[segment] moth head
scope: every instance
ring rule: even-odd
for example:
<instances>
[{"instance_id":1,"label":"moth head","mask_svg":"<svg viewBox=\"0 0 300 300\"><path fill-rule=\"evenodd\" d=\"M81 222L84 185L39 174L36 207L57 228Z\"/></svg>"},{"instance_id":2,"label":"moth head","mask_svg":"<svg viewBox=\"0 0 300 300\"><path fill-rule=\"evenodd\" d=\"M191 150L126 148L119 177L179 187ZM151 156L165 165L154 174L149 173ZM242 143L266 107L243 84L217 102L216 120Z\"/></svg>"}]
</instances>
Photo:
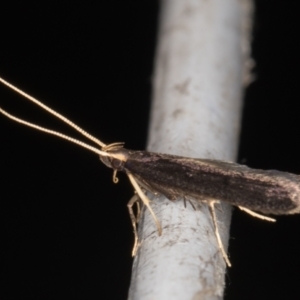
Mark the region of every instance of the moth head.
<instances>
[{"instance_id":1,"label":"moth head","mask_svg":"<svg viewBox=\"0 0 300 300\"><path fill-rule=\"evenodd\" d=\"M128 150L125 149L120 147L116 148L117 147L111 147L113 148L103 149L103 151L104 151L108 154L104 156L100 155L100 160L107 166L117 171L123 171L123 167L129 156Z\"/></svg>"}]
</instances>

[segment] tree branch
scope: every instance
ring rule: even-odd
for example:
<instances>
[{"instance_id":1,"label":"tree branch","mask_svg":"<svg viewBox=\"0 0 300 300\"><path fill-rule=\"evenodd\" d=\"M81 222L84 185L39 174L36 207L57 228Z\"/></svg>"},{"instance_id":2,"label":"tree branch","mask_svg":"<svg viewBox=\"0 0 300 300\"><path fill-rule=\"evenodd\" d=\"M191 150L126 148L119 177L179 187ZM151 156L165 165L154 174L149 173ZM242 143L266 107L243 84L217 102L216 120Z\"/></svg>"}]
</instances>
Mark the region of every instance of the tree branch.
<instances>
[{"instance_id":1,"label":"tree branch","mask_svg":"<svg viewBox=\"0 0 300 300\"><path fill-rule=\"evenodd\" d=\"M153 99L148 146L149 151L165 153L197 158L209 158L233 161L237 154L241 112L241 102L244 86L249 80L249 32L251 25L252 1L222 0L205 1L187 0L166 0L162 2L154 78ZM172 202L166 199L159 198L152 201L152 207L162 224L163 234L159 237L153 221L147 210L139 225L139 233L142 244L134 261L132 280L128 299L222 299L224 285L225 263L219 250L211 217L206 204L196 203L196 212L189 203L185 209L183 201ZM228 243L231 207L223 202L217 211L218 225L223 243L226 247Z\"/></svg>"}]
</instances>

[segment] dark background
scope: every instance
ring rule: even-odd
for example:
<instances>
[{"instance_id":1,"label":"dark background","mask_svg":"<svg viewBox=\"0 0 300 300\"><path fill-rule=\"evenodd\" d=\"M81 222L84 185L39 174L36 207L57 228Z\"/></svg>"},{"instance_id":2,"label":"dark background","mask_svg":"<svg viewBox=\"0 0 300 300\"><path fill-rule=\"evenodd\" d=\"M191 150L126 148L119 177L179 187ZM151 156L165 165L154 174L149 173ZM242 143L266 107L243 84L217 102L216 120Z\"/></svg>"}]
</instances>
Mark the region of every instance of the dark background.
<instances>
[{"instance_id":1,"label":"dark background","mask_svg":"<svg viewBox=\"0 0 300 300\"><path fill-rule=\"evenodd\" d=\"M5 278L1 280L0 299L126 299L130 280L133 236L126 205L133 191L126 177L120 175L120 183L116 186L112 181L112 171L101 164L96 155L72 144L20 125L0 116L1 227L4 232L1 236L1 272ZM145 149L151 92L151 78L157 26L158 1L122 1L99 1L99 3L75 1L45 2L34 4L18 1L11 2L11 6L1 6L0 24L1 28L0 75L44 102L105 142L126 141L127 148ZM299 38L297 1L257 1L254 30L253 55L256 61L255 73L256 79L249 87L245 96L244 113L239 159L251 167L282 170L300 174L299 143L300 122L299 113L299 48L296 43ZM236 211L233 218L229 251L233 266L227 274L226 299L299 299L300 261L300 216L278 217L277 224L270 224ZM0 105L12 113L42 125L79 137L69 128L0 85Z\"/></svg>"}]
</instances>

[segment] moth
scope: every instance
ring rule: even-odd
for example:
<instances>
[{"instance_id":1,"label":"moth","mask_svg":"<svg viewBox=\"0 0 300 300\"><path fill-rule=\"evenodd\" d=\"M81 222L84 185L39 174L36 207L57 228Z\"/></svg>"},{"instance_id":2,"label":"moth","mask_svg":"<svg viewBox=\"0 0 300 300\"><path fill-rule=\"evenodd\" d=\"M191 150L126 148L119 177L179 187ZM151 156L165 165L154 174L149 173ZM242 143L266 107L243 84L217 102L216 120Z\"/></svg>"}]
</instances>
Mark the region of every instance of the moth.
<instances>
[{"instance_id":1,"label":"moth","mask_svg":"<svg viewBox=\"0 0 300 300\"><path fill-rule=\"evenodd\" d=\"M300 176L294 174L272 170L259 170L235 163L208 159L197 159L144 151L136 151L123 148L123 143L115 143L107 145L91 135L66 118L26 93L1 78L0 82L12 89L26 98L71 126L83 135L98 145L100 149L58 132L33 124L10 114L0 107L0 112L9 118L20 123L73 142L98 154L105 165L113 169L113 182L118 183L117 172L125 172L134 188L136 193L128 203L128 208L134 232L135 240L133 251L134 256L139 246L137 230L137 223L138 219L133 210L134 203L138 206L138 216L140 211L140 201L146 206L152 216L157 228L159 236L163 232L159 221L151 207L149 199L144 192L149 191L155 194L163 195L171 201L174 201L185 196L188 200L192 199L208 204L214 225L214 229L218 244L223 257L228 266L231 265L221 240L218 229L215 211L215 203L223 201L238 207L251 215L274 223L274 219L257 213L277 215L294 214L300 212Z\"/></svg>"}]
</instances>

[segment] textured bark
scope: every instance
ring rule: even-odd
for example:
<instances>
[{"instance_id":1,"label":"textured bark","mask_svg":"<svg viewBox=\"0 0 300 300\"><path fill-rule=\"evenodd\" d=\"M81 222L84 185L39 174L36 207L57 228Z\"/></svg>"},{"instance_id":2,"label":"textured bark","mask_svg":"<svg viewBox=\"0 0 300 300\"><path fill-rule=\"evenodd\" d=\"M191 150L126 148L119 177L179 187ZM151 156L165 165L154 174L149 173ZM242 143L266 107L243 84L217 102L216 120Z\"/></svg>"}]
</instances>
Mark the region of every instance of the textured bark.
<instances>
[{"instance_id":1,"label":"textured bark","mask_svg":"<svg viewBox=\"0 0 300 300\"><path fill-rule=\"evenodd\" d=\"M217 159L231 161L236 160L241 114L241 106L244 86L249 82L249 66L251 62L249 55L249 33L251 25L252 1L222 0L203 1L197 0L166 0L161 2L161 14L153 84L153 98L148 145L148 151L172 154L188 157ZM196 205L196 210L188 203L186 208L183 201L172 202L162 197L152 200L152 207L162 224L162 236L158 236L154 222L146 210L139 225L139 233L142 244L134 261L132 280L128 299L221 299L223 295L226 266L218 247L210 214L206 205ZM231 207L223 204L217 212L218 224L224 246L228 244Z\"/></svg>"}]
</instances>

